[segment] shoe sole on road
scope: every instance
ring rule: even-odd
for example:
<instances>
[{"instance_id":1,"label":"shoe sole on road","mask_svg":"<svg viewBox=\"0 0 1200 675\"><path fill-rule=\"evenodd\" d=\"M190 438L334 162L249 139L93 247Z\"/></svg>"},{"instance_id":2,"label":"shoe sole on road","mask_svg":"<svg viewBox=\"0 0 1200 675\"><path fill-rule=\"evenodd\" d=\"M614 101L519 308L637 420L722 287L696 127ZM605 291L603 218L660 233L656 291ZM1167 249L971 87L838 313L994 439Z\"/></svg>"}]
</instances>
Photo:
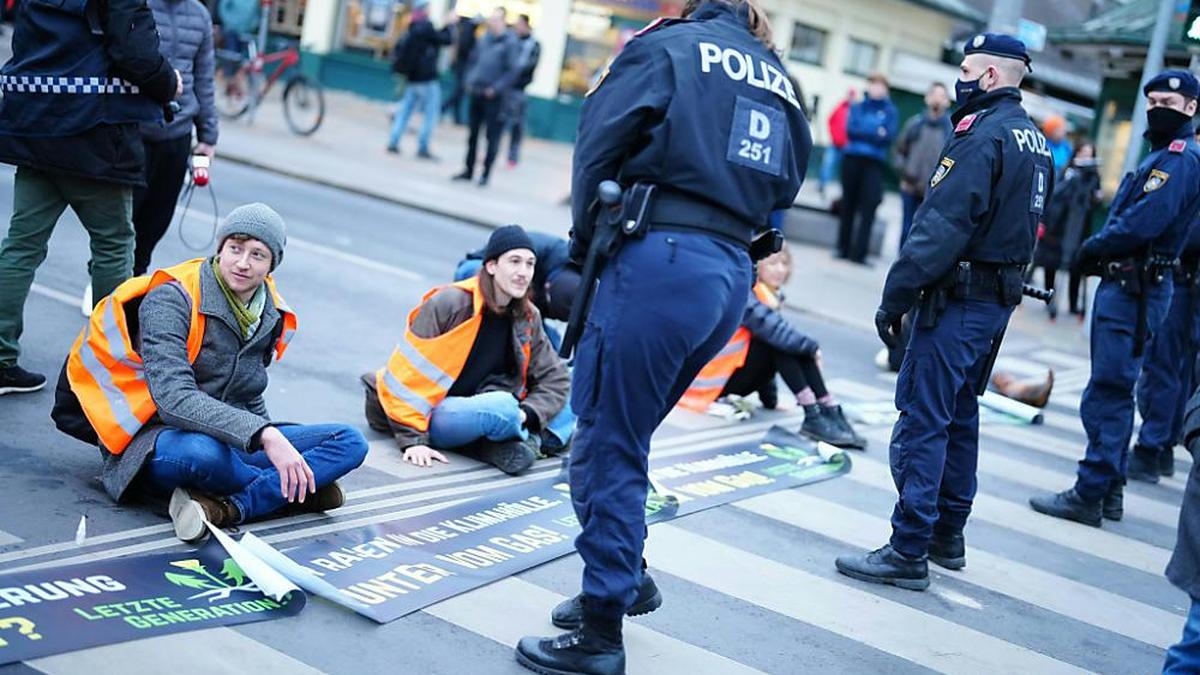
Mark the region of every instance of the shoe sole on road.
<instances>
[{"instance_id":1,"label":"shoe sole on road","mask_svg":"<svg viewBox=\"0 0 1200 675\"><path fill-rule=\"evenodd\" d=\"M578 675L578 671L566 671L550 668L542 665L535 662L518 649L514 650L516 660L519 664L527 669L543 675Z\"/></svg>"},{"instance_id":2,"label":"shoe sole on road","mask_svg":"<svg viewBox=\"0 0 1200 675\"><path fill-rule=\"evenodd\" d=\"M1102 514L1103 519L1114 521L1114 522L1121 521L1123 517L1123 511L1119 513L1110 513L1106 512Z\"/></svg>"},{"instance_id":3,"label":"shoe sole on road","mask_svg":"<svg viewBox=\"0 0 1200 675\"><path fill-rule=\"evenodd\" d=\"M176 537L183 541L191 543L201 540L207 531L205 515L201 506L191 499L190 495L182 488L177 488L173 491L169 504L168 511L174 526Z\"/></svg>"},{"instance_id":4,"label":"shoe sole on road","mask_svg":"<svg viewBox=\"0 0 1200 675\"><path fill-rule=\"evenodd\" d=\"M630 610L626 612L625 616L630 617L636 617L645 615L653 612L660 608L663 603L663 599L661 591L656 591L655 594L645 601L634 605ZM557 627L566 630L574 630L580 627L581 623L561 621L556 620L552 617L552 624Z\"/></svg>"},{"instance_id":5,"label":"shoe sole on road","mask_svg":"<svg viewBox=\"0 0 1200 675\"><path fill-rule=\"evenodd\" d=\"M19 393L30 393L38 391L42 389L46 386L46 382L43 382L37 385L25 387L14 386L0 387L0 395Z\"/></svg>"},{"instance_id":6,"label":"shoe sole on road","mask_svg":"<svg viewBox=\"0 0 1200 675\"><path fill-rule=\"evenodd\" d=\"M806 431L800 429L799 434L804 437L817 442L822 442L840 449L851 449L862 450L866 447L865 442L860 446L856 443L852 441L841 441L837 442L827 439Z\"/></svg>"},{"instance_id":7,"label":"shoe sole on road","mask_svg":"<svg viewBox=\"0 0 1200 675\"><path fill-rule=\"evenodd\" d=\"M862 573L852 570L843 568L839 566L837 568L839 572L851 578L866 582L884 585L892 585L909 590L922 591L928 588L930 581L928 577L920 579L905 579L880 577Z\"/></svg>"},{"instance_id":8,"label":"shoe sole on road","mask_svg":"<svg viewBox=\"0 0 1200 675\"><path fill-rule=\"evenodd\" d=\"M1037 512L1048 516L1071 521L1098 528L1102 526L1103 516L1099 516L1094 519L1080 517L1056 513L1046 509L1040 508L1031 498L1030 503L1031 507Z\"/></svg>"},{"instance_id":9,"label":"shoe sole on road","mask_svg":"<svg viewBox=\"0 0 1200 675\"><path fill-rule=\"evenodd\" d=\"M943 568L956 571L965 568L966 564L965 554L964 556L950 558L937 556L929 554L927 559L931 562L938 565Z\"/></svg>"},{"instance_id":10,"label":"shoe sole on road","mask_svg":"<svg viewBox=\"0 0 1200 675\"><path fill-rule=\"evenodd\" d=\"M1126 476L1128 480L1143 482L1151 484L1158 484L1160 481L1160 475L1157 473L1138 473L1128 472Z\"/></svg>"}]
</instances>

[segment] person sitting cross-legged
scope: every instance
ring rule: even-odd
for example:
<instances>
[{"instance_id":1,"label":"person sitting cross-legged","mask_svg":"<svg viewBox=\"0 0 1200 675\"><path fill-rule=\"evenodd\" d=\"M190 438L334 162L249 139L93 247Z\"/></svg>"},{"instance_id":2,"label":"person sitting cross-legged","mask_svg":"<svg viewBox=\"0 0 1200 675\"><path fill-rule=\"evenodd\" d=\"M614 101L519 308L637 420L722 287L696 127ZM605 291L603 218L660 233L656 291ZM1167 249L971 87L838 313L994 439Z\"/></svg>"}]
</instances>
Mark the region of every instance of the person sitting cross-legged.
<instances>
[{"instance_id":1,"label":"person sitting cross-legged","mask_svg":"<svg viewBox=\"0 0 1200 675\"><path fill-rule=\"evenodd\" d=\"M361 376L366 389L365 414L371 429L393 434L404 453L404 460L422 467L449 460L439 450L461 449L513 476L527 470L539 455L566 448L576 421L567 403L570 375L543 330L540 313L531 300L531 285L537 261L532 240L519 225L501 227L491 235L483 255L483 265L475 277L431 290L410 314L404 334L384 368Z\"/></svg>"},{"instance_id":2,"label":"person sitting cross-legged","mask_svg":"<svg viewBox=\"0 0 1200 675\"><path fill-rule=\"evenodd\" d=\"M345 497L336 480L362 464L368 448L362 433L345 424L304 425L272 423L262 396L268 384L267 367L273 357L281 359L296 328L296 317L279 294L270 274L282 260L286 237L283 219L267 206L257 203L240 206L228 214L217 231L218 251L214 257L192 260L125 282L97 305L88 325L75 342L60 377L53 416L60 430L101 446L103 485L115 501L134 493L170 499L168 507L178 538L197 542L206 535L205 520L216 526L231 526L272 514L325 511L341 506Z\"/></svg>"}]
</instances>

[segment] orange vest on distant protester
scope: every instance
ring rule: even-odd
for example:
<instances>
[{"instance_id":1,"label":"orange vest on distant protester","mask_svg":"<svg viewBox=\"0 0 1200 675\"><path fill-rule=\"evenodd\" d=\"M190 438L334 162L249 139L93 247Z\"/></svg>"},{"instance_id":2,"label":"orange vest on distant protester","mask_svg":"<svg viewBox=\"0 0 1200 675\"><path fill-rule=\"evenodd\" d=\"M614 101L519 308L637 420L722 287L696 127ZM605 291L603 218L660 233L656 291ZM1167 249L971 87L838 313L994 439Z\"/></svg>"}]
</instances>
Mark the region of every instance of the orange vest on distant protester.
<instances>
[{"instance_id":1,"label":"orange vest on distant protester","mask_svg":"<svg viewBox=\"0 0 1200 675\"><path fill-rule=\"evenodd\" d=\"M741 326L722 349L700 372L678 403L679 406L696 412L705 412L708 408L720 395L731 375L745 364L752 336L747 328ZM774 307L777 301L773 292L763 282L757 282L753 289L756 297L765 304Z\"/></svg>"},{"instance_id":2,"label":"orange vest on distant protester","mask_svg":"<svg viewBox=\"0 0 1200 675\"><path fill-rule=\"evenodd\" d=\"M158 412L144 376L142 358L135 350L126 312L155 287L176 281L191 299L191 316L187 344L188 363L194 363L201 349L206 317L199 313L202 266L210 263L205 259L195 259L155 272L151 275L132 278L124 282L110 295L101 300L92 311L89 322L77 338L69 354L66 369L69 384L101 445L114 456L122 453L136 434ZM275 347L277 361L282 356L297 327L297 318L277 292L273 279L269 275L265 281L283 321L283 329Z\"/></svg>"},{"instance_id":3,"label":"orange vest on distant protester","mask_svg":"<svg viewBox=\"0 0 1200 675\"><path fill-rule=\"evenodd\" d=\"M435 288L425 294L420 305L411 311L407 320L405 334L391 354L386 367L376 372L376 386L382 408L392 421L422 432L428 431L430 417L434 408L444 400L465 366L482 324L485 301L477 276L449 285ZM438 292L451 287L458 288L472 295L473 311L471 318L439 336L423 339L411 330L415 320L425 303ZM521 375L521 390L519 398L523 398L532 348L527 341L522 347L524 359Z\"/></svg>"}]
</instances>

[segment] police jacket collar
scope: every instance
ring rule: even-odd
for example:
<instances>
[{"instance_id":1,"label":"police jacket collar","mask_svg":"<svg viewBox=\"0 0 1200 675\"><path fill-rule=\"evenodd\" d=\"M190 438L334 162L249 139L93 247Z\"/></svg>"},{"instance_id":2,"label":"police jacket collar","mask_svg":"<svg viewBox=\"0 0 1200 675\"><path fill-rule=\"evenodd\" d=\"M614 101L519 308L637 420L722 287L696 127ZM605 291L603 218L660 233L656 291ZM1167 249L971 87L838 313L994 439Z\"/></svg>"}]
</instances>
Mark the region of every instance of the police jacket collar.
<instances>
[{"instance_id":1,"label":"police jacket collar","mask_svg":"<svg viewBox=\"0 0 1200 675\"><path fill-rule=\"evenodd\" d=\"M744 4L734 7L723 2L711 1L701 5L686 18L692 20L699 20L722 19L733 20L745 27L749 26L748 6Z\"/></svg>"},{"instance_id":2,"label":"police jacket collar","mask_svg":"<svg viewBox=\"0 0 1200 675\"><path fill-rule=\"evenodd\" d=\"M1022 97L1019 89L1015 87L1005 87L980 94L956 110L951 117L951 121L956 125L964 117L970 114L977 113L983 109L993 107L1007 102L1020 103Z\"/></svg>"},{"instance_id":3,"label":"police jacket collar","mask_svg":"<svg viewBox=\"0 0 1200 675\"><path fill-rule=\"evenodd\" d=\"M1149 129L1144 133L1144 137L1151 143L1152 150L1157 150L1168 145L1173 141L1178 140L1186 140L1194 136L1196 133L1194 120L1189 120L1180 127L1173 137L1163 137L1160 142L1155 142L1159 139L1153 138Z\"/></svg>"}]
</instances>

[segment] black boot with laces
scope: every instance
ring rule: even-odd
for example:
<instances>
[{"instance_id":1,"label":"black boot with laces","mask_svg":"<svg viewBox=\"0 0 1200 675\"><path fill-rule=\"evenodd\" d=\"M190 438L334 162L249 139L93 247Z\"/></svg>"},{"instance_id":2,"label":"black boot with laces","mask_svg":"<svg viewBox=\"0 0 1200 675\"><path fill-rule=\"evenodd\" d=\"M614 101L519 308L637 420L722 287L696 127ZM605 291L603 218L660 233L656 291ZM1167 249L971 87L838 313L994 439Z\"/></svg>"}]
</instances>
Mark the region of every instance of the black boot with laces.
<instances>
[{"instance_id":1,"label":"black boot with laces","mask_svg":"<svg viewBox=\"0 0 1200 675\"><path fill-rule=\"evenodd\" d=\"M516 661L525 668L544 675L568 675L575 674L598 675L623 675L625 671L625 656L621 632L621 620L598 616L588 611L585 597L583 624L581 628L552 638L526 637L521 639L515 651Z\"/></svg>"}]
</instances>

